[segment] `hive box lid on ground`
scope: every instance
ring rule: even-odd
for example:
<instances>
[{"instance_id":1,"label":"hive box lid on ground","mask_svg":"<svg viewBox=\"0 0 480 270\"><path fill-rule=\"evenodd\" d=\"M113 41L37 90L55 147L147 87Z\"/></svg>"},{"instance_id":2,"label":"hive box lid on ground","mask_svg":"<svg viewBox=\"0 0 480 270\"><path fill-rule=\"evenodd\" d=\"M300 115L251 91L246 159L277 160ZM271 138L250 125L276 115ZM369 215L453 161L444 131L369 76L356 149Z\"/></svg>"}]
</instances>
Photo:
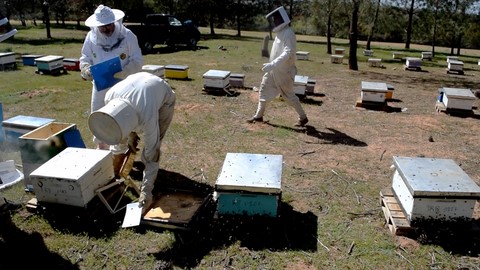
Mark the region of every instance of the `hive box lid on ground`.
<instances>
[{"instance_id":1,"label":"hive box lid on ground","mask_svg":"<svg viewBox=\"0 0 480 270\"><path fill-rule=\"evenodd\" d=\"M227 153L222 168L215 185L215 189L218 191L241 191L270 194L281 194L282 163L283 159L282 155L253 154L245 153Z\"/></svg>"},{"instance_id":2,"label":"hive box lid on ground","mask_svg":"<svg viewBox=\"0 0 480 270\"><path fill-rule=\"evenodd\" d=\"M421 221L427 219L443 220L468 219L472 217L476 201L480 196L480 188L452 159L421 158L403 157L393 156L393 163L396 169L392 181L392 189L408 219L411 222Z\"/></svg>"},{"instance_id":3,"label":"hive box lid on ground","mask_svg":"<svg viewBox=\"0 0 480 270\"><path fill-rule=\"evenodd\" d=\"M67 148L46 162L31 173L30 176L34 189L35 194L39 202L59 203L60 204L83 207L95 196L95 190L108 184L114 177L112 155L110 151L83 148L67 147Z\"/></svg>"},{"instance_id":4,"label":"hive box lid on ground","mask_svg":"<svg viewBox=\"0 0 480 270\"><path fill-rule=\"evenodd\" d=\"M230 82L230 76L231 72L230 71L218 70L209 70L203 74L203 78L205 87L221 88L225 88Z\"/></svg>"}]
</instances>

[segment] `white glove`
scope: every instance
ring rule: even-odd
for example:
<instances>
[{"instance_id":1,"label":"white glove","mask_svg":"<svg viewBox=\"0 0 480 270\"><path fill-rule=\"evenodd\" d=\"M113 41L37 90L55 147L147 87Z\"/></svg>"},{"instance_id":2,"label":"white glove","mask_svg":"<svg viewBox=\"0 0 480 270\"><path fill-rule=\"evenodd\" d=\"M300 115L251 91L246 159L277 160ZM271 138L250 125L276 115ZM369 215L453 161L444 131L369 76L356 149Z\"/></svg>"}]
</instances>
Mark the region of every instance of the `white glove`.
<instances>
[{"instance_id":1,"label":"white glove","mask_svg":"<svg viewBox=\"0 0 480 270\"><path fill-rule=\"evenodd\" d=\"M127 141L129 149L134 153L138 153L136 152L140 150L137 147L140 139L137 134L136 132L131 132L128 137Z\"/></svg>"},{"instance_id":2,"label":"white glove","mask_svg":"<svg viewBox=\"0 0 480 270\"><path fill-rule=\"evenodd\" d=\"M92 81L93 79L90 68L91 65L87 63L81 66L81 77L85 80L87 80Z\"/></svg>"},{"instance_id":3,"label":"white glove","mask_svg":"<svg viewBox=\"0 0 480 270\"><path fill-rule=\"evenodd\" d=\"M267 72L269 72L273 70L274 69L274 65L270 63L264 63L262 69L262 71Z\"/></svg>"}]
</instances>

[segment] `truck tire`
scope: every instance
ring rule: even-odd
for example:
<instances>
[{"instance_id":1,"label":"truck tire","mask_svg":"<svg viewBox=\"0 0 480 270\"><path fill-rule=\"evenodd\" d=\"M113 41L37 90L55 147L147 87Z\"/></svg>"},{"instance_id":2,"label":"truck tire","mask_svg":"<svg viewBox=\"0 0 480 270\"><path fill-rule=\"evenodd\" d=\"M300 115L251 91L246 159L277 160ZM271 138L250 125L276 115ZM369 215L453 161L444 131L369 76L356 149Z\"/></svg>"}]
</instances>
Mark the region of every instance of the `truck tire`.
<instances>
[{"instance_id":1,"label":"truck tire","mask_svg":"<svg viewBox=\"0 0 480 270\"><path fill-rule=\"evenodd\" d=\"M151 53L153 49L154 45L154 44L148 41L144 41L146 42L143 42L141 48L142 48L142 52L145 54Z\"/></svg>"}]
</instances>

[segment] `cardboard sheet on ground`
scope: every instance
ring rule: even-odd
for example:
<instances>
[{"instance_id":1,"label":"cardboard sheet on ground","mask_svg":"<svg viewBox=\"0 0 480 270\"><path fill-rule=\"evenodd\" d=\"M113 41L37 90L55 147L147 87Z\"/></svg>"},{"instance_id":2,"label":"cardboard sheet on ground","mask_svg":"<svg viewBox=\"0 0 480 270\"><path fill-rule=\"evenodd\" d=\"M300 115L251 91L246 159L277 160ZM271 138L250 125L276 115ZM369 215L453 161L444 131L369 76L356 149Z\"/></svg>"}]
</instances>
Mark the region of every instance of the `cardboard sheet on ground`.
<instances>
[{"instance_id":1,"label":"cardboard sheet on ground","mask_svg":"<svg viewBox=\"0 0 480 270\"><path fill-rule=\"evenodd\" d=\"M142 220L142 224L152 225L158 227L177 229L189 229L192 222L200 211L201 206L205 204L206 197L199 194L195 194L191 192L177 191L171 191L162 194L154 199L154 202L151 208L146 214Z\"/></svg>"},{"instance_id":2,"label":"cardboard sheet on ground","mask_svg":"<svg viewBox=\"0 0 480 270\"><path fill-rule=\"evenodd\" d=\"M24 176L22 172L15 168L15 165L13 160L6 160L8 161L0 162L0 190L7 187L15 184L23 180Z\"/></svg>"},{"instance_id":3,"label":"cardboard sheet on ground","mask_svg":"<svg viewBox=\"0 0 480 270\"><path fill-rule=\"evenodd\" d=\"M141 220L142 211L143 207L139 207L139 202L134 202L136 203L131 203L127 205L126 209L126 213L122 224L122 228L138 226L140 224Z\"/></svg>"},{"instance_id":4,"label":"cardboard sheet on ground","mask_svg":"<svg viewBox=\"0 0 480 270\"><path fill-rule=\"evenodd\" d=\"M111 87L121 80L114 77L115 73L122 71L121 61L120 63L120 57L116 57L111 59L91 66L90 68L93 79L97 90L100 91L105 89Z\"/></svg>"}]
</instances>

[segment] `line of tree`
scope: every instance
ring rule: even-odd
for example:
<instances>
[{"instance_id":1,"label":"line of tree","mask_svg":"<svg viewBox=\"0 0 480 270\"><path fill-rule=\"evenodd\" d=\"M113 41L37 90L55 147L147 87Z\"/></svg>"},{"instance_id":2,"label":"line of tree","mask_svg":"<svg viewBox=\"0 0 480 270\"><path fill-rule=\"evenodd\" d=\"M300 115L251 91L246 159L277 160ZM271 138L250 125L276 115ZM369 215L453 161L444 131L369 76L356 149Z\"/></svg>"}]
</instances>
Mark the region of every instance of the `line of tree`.
<instances>
[{"instance_id":1,"label":"line of tree","mask_svg":"<svg viewBox=\"0 0 480 270\"><path fill-rule=\"evenodd\" d=\"M480 48L479 13L480 0L286 0L282 1L274 0L122 0L104 1L82 0L5 0L0 3L0 13L6 15L7 18L21 21L22 25L26 26L30 23L36 26L40 22L47 27L47 37L51 38L49 27L50 20L55 21L57 25L66 27L66 21L75 21L77 27L81 27L84 20L94 12L97 5L102 4L125 11L125 21L141 22L147 13L166 13L175 15L184 20L189 19L200 26L210 27L210 34L215 34L215 28L227 28L236 29L239 37L242 30L269 31L269 25L265 18L265 14L282 4L286 7L292 20L292 26L296 33L301 34L327 36L327 53L331 53L331 38L344 38L350 40L350 58L356 50L356 40L366 40L368 50L372 41L380 41L404 43L406 50L410 49L411 43L431 45L433 54L437 45L451 48L451 54L460 54L461 48ZM355 64L351 63L350 69L355 69Z\"/></svg>"}]
</instances>

